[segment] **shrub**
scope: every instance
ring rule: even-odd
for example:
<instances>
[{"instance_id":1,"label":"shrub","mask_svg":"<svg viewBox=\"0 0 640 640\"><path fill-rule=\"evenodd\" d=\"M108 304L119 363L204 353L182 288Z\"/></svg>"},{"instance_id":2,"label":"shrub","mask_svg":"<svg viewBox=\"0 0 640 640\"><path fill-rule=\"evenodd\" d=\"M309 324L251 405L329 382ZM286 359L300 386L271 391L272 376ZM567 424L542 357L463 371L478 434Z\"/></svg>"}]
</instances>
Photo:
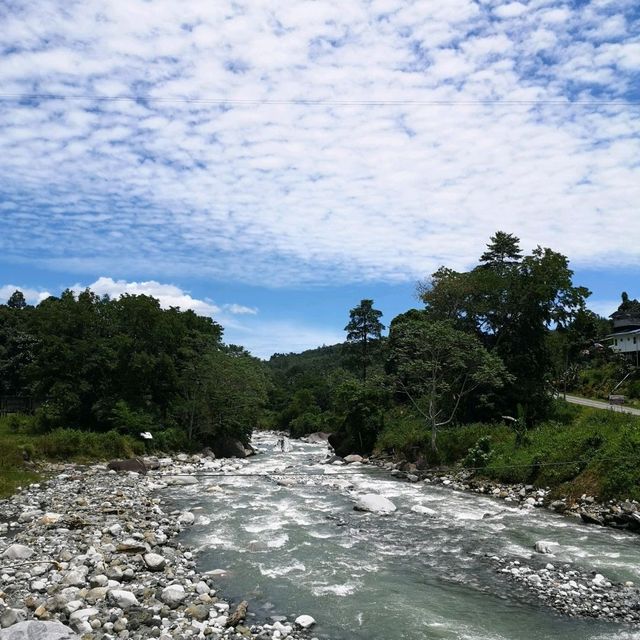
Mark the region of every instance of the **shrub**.
<instances>
[{"instance_id":1,"label":"shrub","mask_svg":"<svg viewBox=\"0 0 640 640\"><path fill-rule=\"evenodd\" d=\"M481 469L486 466L493 454L491 446L491 438L488 436L484 436L479 438L474 446L468 450L467 455L463 461L463 465L470 468Z\"/></svg>"},{"instance_id":2,"label":"shrub","mask_svg":"<svg viewBox=\"0 0 640 640\"><path fill-rule=\"evenodd\" d=\"M144 447L143 443L113 431L102 433L88 432L72 429L57 429L35 440L39 453L51 459L105 459L117 457L129 457L144 453Z\"/></svg>"}]
</instances>

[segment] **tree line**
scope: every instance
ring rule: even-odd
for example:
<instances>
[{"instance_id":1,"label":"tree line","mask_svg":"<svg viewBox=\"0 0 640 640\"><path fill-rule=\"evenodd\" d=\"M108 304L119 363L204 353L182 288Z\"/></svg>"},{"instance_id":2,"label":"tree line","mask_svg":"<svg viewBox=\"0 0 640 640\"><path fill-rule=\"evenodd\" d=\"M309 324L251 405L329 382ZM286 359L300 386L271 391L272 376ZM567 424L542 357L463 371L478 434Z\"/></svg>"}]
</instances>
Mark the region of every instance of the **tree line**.
<instances>
[{"instance_id":1,"label":"tree line","mask_svg":"<svg viewBox=\"0 0 640 640\"><path fill-rule=\"evenodd\" d=\"M212 446L231 439L247 443L255 427L285 429L295 437L318 431L333 432L332 442L339 453L371 452L384 431L405 423L428 438L431 459L437 460L439 431L459 424L508 422L522 431L549 418L553 392L576 384L572 372L581 361L600 359L609 367L618 366L598 341L610 331L610 323L585 308L589 290L573 284L568 258L548 248L538 247L525 256L515 235L497 231L473 268L461 272L443 266L416 287L421 306L402 313L389 322L388 334L373 300L365 299L349 311L345 343L294 354L274 354L267 364L251 356L244 348L223 343L223 328L210 318L176 308L162 309L158 300L145 295L99 296L88 289L78 294L68 290L30 307L18 290L0 309L0 397L29 398L35 408L31 427L41 433L64 427L100 432L113 430L136 436L148 430L160 448L171 449ZM635 308L636 301L623 297L621 308Z\"/></svg>"},{"instance_id":2,"label":"tree line","mask_svg":"<svg viewBox=\"0 0 640 640\"><path fill-rule=\"evenodd\" d=\"M36 306L27 305L22 292L16 291L5 305L0 305L0 396L30 398L36 408L32 427L41 433L61 427L95 431L113 430L138 437L141 432L151 432L159 446L167 448L187 448L207 445L213 447L228 437L248 443L252 429L256 427L267 398L269 378L262 363L240 347L223 344L223 328L210 318L176 308L162 309L158 300L146 295L124 295L118 299L99 296L87 289L78 295L67 289L59 297L51 296Z\"/></svg>"},{"instance_id":3,"label":"tree line","mask_svg":"<svg viewBox=\"0 0 640 640\"><path fill-rule=\"evenodd\" d=\"M478 422L506 422L523 431L550 416L554 391L572 364L610 331L610 322L585 308L589 290L573 284L573 273L565 256L541 246L524 256L517 236L500 231L493 235L475 267L461 272L443 266L416 287L422 307L398 315L389 324L389 337L383 337L382 313L374 308L373 300L363 300L350 311L346 344L293 355L276 354L270 361L275 385L269 401L274 424L297 435L313 431L335 432L332 441L340 453L371 451L381 431L408 415L428 434L432 458L437 456L439 430L456 424Z\"/></svg>"}]
</instances>

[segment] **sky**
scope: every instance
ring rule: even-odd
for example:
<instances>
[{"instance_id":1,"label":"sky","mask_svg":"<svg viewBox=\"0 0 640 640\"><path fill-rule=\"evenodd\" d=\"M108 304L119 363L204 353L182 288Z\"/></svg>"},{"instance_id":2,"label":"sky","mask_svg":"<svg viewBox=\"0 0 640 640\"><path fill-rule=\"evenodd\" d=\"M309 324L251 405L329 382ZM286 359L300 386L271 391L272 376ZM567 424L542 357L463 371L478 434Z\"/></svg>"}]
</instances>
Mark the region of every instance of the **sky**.
<instances>
[{"instance_id":1,"label":"sky","mask_svg":"<svg viewBox=\"0 0 640 640\"><path fill-rule=\"evenodd\" d=\"M387 323L397 314L416 305L415 284L443 265L458 269L472 268L495 230L518 235L525 251L545 245L568 256L577 283L591 288L590 308L606 316L616 308L621 290L640 298L640 6L636 0L349 0L233 0L5 0L0 5L0 300L19 287L33 304L68 287L111 294L148 293L171 305L211 315L225 327L225 340L244 345L260 357L342 341L349 310L363 298L373 298Z\"/></svg>"}]
</instances>

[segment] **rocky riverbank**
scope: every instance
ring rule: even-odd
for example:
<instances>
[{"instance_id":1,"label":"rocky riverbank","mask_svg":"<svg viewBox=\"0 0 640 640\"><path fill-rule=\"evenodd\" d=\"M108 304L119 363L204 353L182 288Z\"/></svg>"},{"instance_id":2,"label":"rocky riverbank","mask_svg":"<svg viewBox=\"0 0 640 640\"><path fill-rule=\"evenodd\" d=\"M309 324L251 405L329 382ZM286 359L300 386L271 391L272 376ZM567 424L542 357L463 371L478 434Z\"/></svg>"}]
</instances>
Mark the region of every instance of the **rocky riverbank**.
<instances>
[{"instance_id":1,"label":"rocky riverbank","mask_svg":"<svg viewBox=\"0 0 640 640\"><path fill-rule=\"evenodd\" d=\"M252 615L246 601L233 605L220 597L214 575L200 574L194 554L179 541L179 532L195 523L194 513L174 511L162 496L162 489L170 485L193 484L193 472L237 472L245 461L215 460L207 456L181 456L153 461L149 474L109 471L105 465L50 467L51 479L25 488L0 505L0 640L79 638L97 640L158 638L162 640L189 638L256 638L262 640L296 639L309 637L304 630L315 624L311 616L299 616L294 622L279 618L270 624L252 624Z\"/></svg>"},{"instance_id":2,"label":"rocky riverbank","mask_svg":"<svg viewBox=\"0 0 640 640\"><path fill-rule=\"evenodd\" d=\"M396 462L387 457L362 458L358 456L347 456L387 469L393 476L413 482L422 481L445 486L455 490L468 491L501 499L513 505L531 509L545 507L588 524L611 527L640 533L640 504L636 501L618 501L598 502L596 498L585 494L576 500L567 496L555 498L548 487L543 488L528 484L519 484L513 485L496 482L478 477L471 470L429 469L418 469L415 464L407 462Z\"/></svg>"},{"instance_id":3,"label":"rocky riverbank","mask_svg":"<svg viewBox=\"0 0 640 640\"><path fill-rule=\"evenodd\" d=\"M631 624L640 624L640 590L631 582L620 583L608 579L595 571L589 572L568 564L557 566L552 563L559 548L555 542L542 540L535 543L529 562L522 559L515 560L494 556L489 558L499 573L542 602L566 615L600 619ZM551 500L548 488L543 489L528 485L505 485L474 478L469 471L447 472L443 470L418 470L415 465L404 462L399 463L383 458L363 458L357 454L340 459L334 456L326 461L331 464L346 465L373 464L386 470L394 477L415 483L422 482L441 485L459 491L469 491L502 499L512 506L533 512L537 508L547 507L587 523L615 526L635 531L636 516L640 516L637 504L631 502L599 504L591 497L585 496L571 504L568 500ZM362 496L366 499L364 508L380 515L389 515L396 511L395 505L381 496ZM416 506L413 510L428 517L436 515L434 509Z\"/></svg>"}]
</instances>

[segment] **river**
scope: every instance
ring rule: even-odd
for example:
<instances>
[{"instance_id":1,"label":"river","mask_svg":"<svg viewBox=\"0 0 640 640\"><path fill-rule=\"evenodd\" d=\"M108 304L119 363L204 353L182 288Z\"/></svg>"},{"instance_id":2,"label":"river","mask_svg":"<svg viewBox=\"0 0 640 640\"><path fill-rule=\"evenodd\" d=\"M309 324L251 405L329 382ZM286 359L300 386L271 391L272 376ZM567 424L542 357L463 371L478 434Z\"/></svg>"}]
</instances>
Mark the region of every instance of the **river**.
<instances>
[{"instance_id":1,"label":"river","mask_svg":"<svg viewBox=\"0 0 640 640\"><path fill-rule=\"evenodd\" d=\"M257 434L253 443L262 453L243 463L236 475L202 477L198 485L171 489L175 499L196 514L196 523L182 539L199 550L199 570L226 570L218 580L226 597L249 600L252 611L260 617L307 614L316 618L315 637L336 640L424 640L640 639L640 631L625 625L562 616L540 602L535 595L505 580L488 556L530 560L536 540L559 542L559 552L533 561L573 564L582 569L595 570L614 581L632 580L640 585L640 536L582 524L544 510L526 511L499 500L421 482L414 484L393 478L381 470L367 465L323 466L327 446L292 441L290 452L274 452L275 435ZM391 499L399 509L389 517L353 511L353 493L378 493ZM410 511L415 504L435 509L437 515L427 516Z\"/></svg>"}]
</instances>

